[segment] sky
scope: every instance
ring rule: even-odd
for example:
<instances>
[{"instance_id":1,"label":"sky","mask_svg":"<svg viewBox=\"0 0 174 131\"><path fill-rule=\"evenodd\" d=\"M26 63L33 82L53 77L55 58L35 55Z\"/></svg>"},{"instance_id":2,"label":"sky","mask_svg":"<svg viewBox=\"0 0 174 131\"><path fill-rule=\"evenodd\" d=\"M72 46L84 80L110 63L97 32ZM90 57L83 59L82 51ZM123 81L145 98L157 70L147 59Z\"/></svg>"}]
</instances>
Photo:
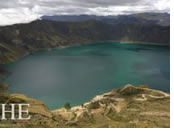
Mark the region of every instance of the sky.
<instances>
[{"instance_id":1,"label":"sky","mask_svg":"<svg viewBox=\"0 0 174 131\"><path fill-rule=\"evenodd\" d=\"M9 25L19 23L27 23L29 22L37 19L44 15L77 15L81 14L98 15L112 15L129 14L147 12L170 12L170 0L0 0L0 24L1 26L5 25Z\"/></svg>"}]
</instances>

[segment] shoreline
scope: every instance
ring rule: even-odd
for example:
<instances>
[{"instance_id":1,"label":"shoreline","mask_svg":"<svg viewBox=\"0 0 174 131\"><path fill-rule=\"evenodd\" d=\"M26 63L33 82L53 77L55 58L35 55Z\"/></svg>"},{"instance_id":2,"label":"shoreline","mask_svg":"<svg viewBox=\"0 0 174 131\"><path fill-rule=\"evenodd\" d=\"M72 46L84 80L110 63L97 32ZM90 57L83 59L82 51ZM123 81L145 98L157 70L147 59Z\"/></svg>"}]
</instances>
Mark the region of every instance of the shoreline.
<instances>
[{"instance_id":1,"label":"shoreline","mask_svg":"<svg viewBox=\"0 0 174 131\"><path fill-rule=\"evenodd\" d=\"M103 99L107 96L109 96L113 94L111 93L115 90L120 90L118 89L125 90L130 87L132 87L136 89L140 88L137 86L137 87L130 84L128 84L124 86L119 88L114 88L109 92L102 93L95 96L96 97L90 98L92 99L88 101L83 103L83 106L87 106L92 103L96 103L94 102L99 101ZM159 99L167 97L170 97L170 93L155 89L148 88L144 88L142 87L143 89L148 91L155 92L156 92L163 95L162 97L150 95L148 96L154 98ZM81 105L75 105L77 106L73 106L72 105L71 110L78 110L83 109ZM51 112L55 112L66 108L63 107L61 108L51 110L50 108L50 110ZM144 94L141 95L144 96ZM140 84L139 86L141 86ZM121 100L120 98L119 100Z\"/></svg>"},{"instance_id":2,"label":"shoreline","mask_svg":"<svg viewBox=\"0 0 174 131\"><path fill-rule=\"evenodd\" d=\"M170 127L170 94L166 93L162 91L156 90L144 85L134 86L129 84L122 87L114 89L106 93L101 94L94 97L89 101L81 105L71 107L67 107L58 108L54 110L49 109L49 107L43 102L39 100L28 97L23 94L15 94L1 95L4 97L3 102L7 101L13 103L25 101L25 103L32 105L28 109L30 115L32 115L31 119L24 125L21 127L45 127L45 126L54 128L85 127L83 128L92 127L103 127L104 124L107 127L135 127L135 126L132 122L136 121L136 127L141 127L145 128L149 127L158 127L162 128L166 127ZM2 123L10 126L20 127L20 122L14 120L15 124L11 124L7 121L8 122ZM143 115L145 119L141 120ZM0 127L2 126L0 122ZM157 108L155 107L160 106ZM143 124L146 123L146 125Z\"/></svg>"},{"instance_id":3,"label":"shoreline","mask_svg":"<svg viewBox=\"0 0 174 131\"><path fill-rule=\"evenodd\" d=\"M125 45L123 44L138 45L146 45L161 46L170 47L170 43L165 43L167 44L163 43L163 45L161 42L161 44L149 42L132 41L119 41L111 40L109 41L96 41L86 42L76 43L73 45L69 45L61 46L61 45L57 47L53 48L49 48L37 49L31 52L27 52L23 55L15 60L7 63L0 63L0 65L3 65L10 64L17 61L18 60L24 57L40 51L51 51L55 49L62 49L72 47L86 45L98 44L107 43L107 42L110 43L119 43Z\"/></svg>"},{"instance_id":4,"label":"shoreline","mask_svg":"<svg viewBox=\"0 0 174 131\"><path fill-rule=\"evenodd\" d=\"M120 44L133 44L146 45L152 45L156 46L154 45L159 46L165 46L170 47L170 43L168 44L162 43L164 44L160 43L162 44L148 42L142 42L134 41L136 42L132 41L120 41Z\"/></svg>"}]
</instances>

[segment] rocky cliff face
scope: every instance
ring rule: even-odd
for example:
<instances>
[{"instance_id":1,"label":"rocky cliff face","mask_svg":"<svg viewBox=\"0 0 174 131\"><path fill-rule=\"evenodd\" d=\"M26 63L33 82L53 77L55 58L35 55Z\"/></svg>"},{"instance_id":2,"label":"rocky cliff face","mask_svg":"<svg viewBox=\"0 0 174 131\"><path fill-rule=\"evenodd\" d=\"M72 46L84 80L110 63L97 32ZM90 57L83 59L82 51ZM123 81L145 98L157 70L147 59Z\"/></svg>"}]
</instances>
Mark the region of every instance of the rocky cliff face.
<instances>
[{"instance_id":1,"label":"rocky cliff face","mask_svg":"<svg viewBox=\"0 0 174 131\"><path fill-rule=\"evenodd\" d=\"M22 102L31 104L29 111L32 116L31 120L25 122L17 121L0 121L0 127L126 127L170 127L170 95L161 91L151 89L144 85L136 86L128 85L122 88L116 89L112 91L96 97L92 99L89 103L86 103L80 106L74 107L69 110L64 109L64 108L53 111L49 111L49 110L45 104L41 102L27 97L23 95L17 94L5 95L1 95L1 103L18 103Z\"/></svg>"},{"instance_id":2,"label":"rocky cliff face","mask_svg":"<svg viewBox=\"0 0 174 131\"><path fill-rule=\"evenodd\" d=\"M104 23L100 21L93 20L82 22L60 22L44 20L39 20L26 24L21 24L10 26L0 27L0 64L6 64L35 51L42 50L46 50L54 48L58 48L62 47L82 44L89 43L109 41L135 42L154 43L160 44L169 45L170 41L170 27L168 26L153 25L133 24L126 24L122 23L113 25Z\"/></svg>"}]
</instances>

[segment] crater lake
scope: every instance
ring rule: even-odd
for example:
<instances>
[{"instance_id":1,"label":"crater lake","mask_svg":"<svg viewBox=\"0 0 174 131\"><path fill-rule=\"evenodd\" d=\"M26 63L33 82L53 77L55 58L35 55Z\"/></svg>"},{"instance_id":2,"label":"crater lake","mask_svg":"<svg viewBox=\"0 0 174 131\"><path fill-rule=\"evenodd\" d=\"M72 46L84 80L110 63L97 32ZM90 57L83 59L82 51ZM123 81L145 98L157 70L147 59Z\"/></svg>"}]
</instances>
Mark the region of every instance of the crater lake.
<instances>
[{"instance_id":1,"label":"crater lake","mask_svg":"<svg viewBox=\"0 0 174 131\"><path fill-rule=\"evenodd\" d=\"M73 106L80 105L91 100L95 96L111 91L113 89L122 87L128 84L136 85L140 85L144 84L149 86L151 88L161 90L166 92L170 92L170 48L167 46L147 45L141 44L131 44L109 43L102 43L98 44L83 45L59 49L55 49L50 51L40 51L35 53L31 55L26 56L19 60L11 64L3 65L4 68L11 72L11 73L5 81L10 87L8 91L10 93L20 93L25 95L42 101L49 106L49 108L53 110L63 107L65 103L69 102Z\"/></svg>"}]
</instances>

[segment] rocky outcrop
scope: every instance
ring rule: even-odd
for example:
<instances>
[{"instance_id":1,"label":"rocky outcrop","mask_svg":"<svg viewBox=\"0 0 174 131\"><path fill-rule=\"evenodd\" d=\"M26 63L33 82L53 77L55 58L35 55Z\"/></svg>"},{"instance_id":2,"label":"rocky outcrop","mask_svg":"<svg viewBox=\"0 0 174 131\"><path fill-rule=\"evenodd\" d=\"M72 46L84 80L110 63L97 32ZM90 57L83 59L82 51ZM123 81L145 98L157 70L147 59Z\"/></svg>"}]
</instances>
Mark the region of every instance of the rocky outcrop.
<instances>
[{"instance_id":1,"label":"rocky outcrop","mask_svg":"<svg viewBox=\"0 0 174 131\"><path fill-rule=\"evenodd\" d=\"M91 100L91 101L80 106L74 107L69 110L64 108L53 111L49 111L48 107L43 103L37 100L32 99L20 94L1 95L1 104L3 99L5 103L30 103L31 105L29 111L32 116L31 120L25 122L24 124L19 121L13 121L12 123L0 121L0 127L6 126L13 127L170 127L170 95L161 91L151 89L144 85L138 86L126 85L125 87L117 89L99 96L97 96Z\"/></svg>"}]
</instances>

